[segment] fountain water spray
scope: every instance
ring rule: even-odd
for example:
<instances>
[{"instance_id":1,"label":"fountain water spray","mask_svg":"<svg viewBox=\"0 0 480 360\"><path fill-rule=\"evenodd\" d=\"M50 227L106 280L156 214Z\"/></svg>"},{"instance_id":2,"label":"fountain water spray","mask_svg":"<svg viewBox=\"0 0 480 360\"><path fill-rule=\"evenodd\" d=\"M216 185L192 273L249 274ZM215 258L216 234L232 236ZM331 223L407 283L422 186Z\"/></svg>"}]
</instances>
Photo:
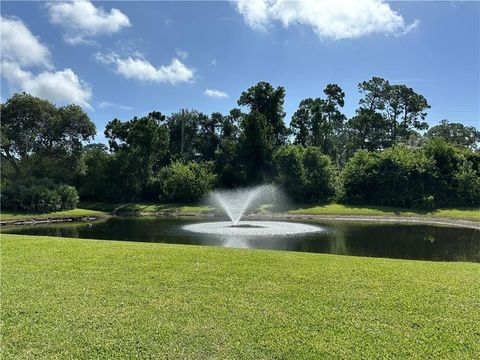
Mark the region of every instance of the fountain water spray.
<instances>
[{"instance_id":1,"label":"fountain water spray","mask_svg":"<svg viewBox=\"0 0 480 360\"><path fill-rule=\"evenodd\" d=\"M269 221L241 221L242 216L250 209L266 203L278 203L283 198L283 194L275 187L270 185L262 185L258 187L229 190L218 190L211 193L209 197L209 202L223 210L229 217L231 221L197 223L186 225L182 228L188 231L205 234L216 235L228 240L236 236L245 236L249 237L264 236L276 236L295 235L322 231L322 228L317 226L291 222Z\"/></svg>"},{"instance_id":2,"label":"fountain water spray","mask_svg":"<svg viewBox=\"0 0 480 360\"><path fill-rule=\"evenodd\" d=\"M278 189L271 185L262 185L251 188L243 188L232 190L219 190L215 191L210 194L210 201L215 205L219 206L228 215L234 226L237 226L242 217L250 207L257 206L262 202L273 202L278 195Z\"/></svg>"}]
</instances>

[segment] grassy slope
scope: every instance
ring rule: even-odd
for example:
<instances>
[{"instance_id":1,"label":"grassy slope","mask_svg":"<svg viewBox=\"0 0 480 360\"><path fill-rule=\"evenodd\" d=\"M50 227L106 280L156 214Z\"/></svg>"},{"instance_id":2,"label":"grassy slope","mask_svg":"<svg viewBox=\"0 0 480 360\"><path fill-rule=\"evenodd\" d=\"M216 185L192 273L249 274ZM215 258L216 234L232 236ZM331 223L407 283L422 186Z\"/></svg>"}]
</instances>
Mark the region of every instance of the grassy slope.
<instances>
[{"instance_id":1,"label":"grassy slope","mask_svg":"<svg viewBox=\"0 0 480 360\"><path fill-rule=\"evenodd\" d=\"M114 203L102 202L82 201L80 206L87 209L106 211L128 212L145 213L169 212L188 213L199 213L212 211L212 207L197 205L179 204L157 203Z\"/></svg>"},{"instance_id":2,"label":"grassy slope","mask_svg":"<svg viewBox=\"0 0 480 360\"><path fill-rule=\"evenodd\" d=\"M43 358L150 358L189 359L220 358L243 359L284 358L298 359L341 358L475 358L480 352L480 263L446 263L348 257L318 254L205 247L7 235L1 235L2 277L1 281L3 332L2 359Z\"/></svg>"},{"instance_id":3,"label":"grassy slope","mask_svg":"<svg viewBox=\"0 0 480 360\"><path fill-rule=\"evenodd\" d=\"M456 219L463 219L467 220L480 221L480 209L467 208L463 209L439 209L431 212L419 210L376 206L356 206L337 204L329 204L325 205L297 207L290 210L289 213L296 214L329 215L381 216L415 216L444 217ZM146 203L116 203L94 202L81 202L82 208L104 211L112 211L116 209L120 212L131 212L152 213L161 212L194 213L204 213L213 211L213 207L176 204ZM269 206L265 205L259 208L259 212L263 213L268 212Z\"/></svg>"},{"instance_id":4,"label":"grassy slope","mask_svg":"<svg viewBox=\"0 0 480 360\"><path fill-rule=\"evenodd\" d=\"M16 220L29 219L58 218L62 218L86 216L101 216L105 215L105 212L95 210L78 208L76 209L47 213L32 213L16 212L2 211L0 215L0 220L5 221Z\"/></svg>"},{"instance_id":5,"label":"grassy slope","mask_svg":"<svg viewBox=\"0 0 480 360\"><path fill-rule=\"evenodd\" d=\"M426 211L411 209L407 209L376 206L359 206L335 204L328 204L328 205L300 207L289 211L290 213L297 214L333 215L347 215L370 216L416 216L439 217L480 221L480 209L469 208L461 209L439 209L432 211Z\"/></svg>"}]
</instances>

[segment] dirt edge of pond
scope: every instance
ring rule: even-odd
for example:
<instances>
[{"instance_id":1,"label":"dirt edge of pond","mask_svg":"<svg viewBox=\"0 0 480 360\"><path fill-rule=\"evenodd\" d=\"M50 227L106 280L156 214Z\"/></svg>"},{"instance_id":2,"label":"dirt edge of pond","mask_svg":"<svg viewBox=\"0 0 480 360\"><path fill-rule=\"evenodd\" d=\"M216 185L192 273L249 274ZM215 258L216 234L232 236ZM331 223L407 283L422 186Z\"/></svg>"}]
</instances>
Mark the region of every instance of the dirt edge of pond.
<instances>
[{"instance_id":1,"label":"dirt edge of pond","mask_svg":"<svg viewBox=\"0 0 480 360\"><path fill-rule=\"evenodd\" d=\"M56 223L79 222L90 222L95 221L106 218L111 215L107 215L83 216L71 216L63 217L41 218L34 218L36 217L24 219L10 220L0 221L0 227L9 226L15 226L45 224Z\"/></svg>"}]
</instances>

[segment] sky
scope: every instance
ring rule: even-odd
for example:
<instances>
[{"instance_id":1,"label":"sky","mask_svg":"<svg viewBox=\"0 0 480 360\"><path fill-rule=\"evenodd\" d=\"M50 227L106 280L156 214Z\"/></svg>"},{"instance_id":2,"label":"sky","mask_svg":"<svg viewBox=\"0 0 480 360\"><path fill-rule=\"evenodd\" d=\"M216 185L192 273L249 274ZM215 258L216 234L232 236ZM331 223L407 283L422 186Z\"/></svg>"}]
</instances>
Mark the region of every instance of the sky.
<instances>
[{"instance_id":1,"label":"sky","mask_svg":"<svg viewBox=\"0 0 480 360\"><path fill-rule=\"evenodd\" d=\"M41 2L1 1L1 102L6 101L14 92L23 91L48 99L59 105L77 103L84 109L97 126L97 141L104 142L103 132L106 123L115 118L126 120L156 110L168 115L183 108L194 109L208 114L217 111L225 113L236 106L240 93L262 80L286 89L285 105L287 123L303 98L322 97L325 86L330 83L337 83L346 92L344 112L348 117L354 116L361 95L358 91L357 84L376 75L395 83L405 84L426 97L431 106L426 120L433 126L443 119L480 128L480 2L349 0L242 0L237 1L165 1Z\"/></svg>"}]
</instances>

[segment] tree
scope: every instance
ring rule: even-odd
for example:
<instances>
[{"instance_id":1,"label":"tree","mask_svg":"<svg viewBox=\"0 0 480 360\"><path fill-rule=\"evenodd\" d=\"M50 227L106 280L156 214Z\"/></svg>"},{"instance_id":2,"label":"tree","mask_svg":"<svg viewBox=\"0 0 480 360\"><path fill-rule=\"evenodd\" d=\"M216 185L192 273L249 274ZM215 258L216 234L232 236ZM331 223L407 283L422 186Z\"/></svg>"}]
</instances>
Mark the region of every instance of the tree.
<instances>
[{"instance_id":1,"label":"tree","mask_svg":"<svg viewBox=\"0 0 480 360\"><path fill-rule=\"evenodd\" d=\"M82 198L98 199L103 198L108 198L114 193L112 192L115 182L115 176L112 176L115 170L112 164L113 156L108 153L107 147L103 144L92 144L85 146L82 156L85 167L85 171L78 179L76 185Z\"/></svg>"},{"instance_id":2,"label":"tree","mask_svg":"<svg viewBox=\"0 0 480 360\"><path fill-rule=\"evenodd\" d=\"M193 162L184 163L177 161L166 167L162 168L158 174L158 180L161 192L161 200L170 201L192 202L200 200L206 193L212 189L216 181L216 176L212 171L213 164L210 162L203 162L199 163Z\"/></svg>"},{"instance_id":3,"label":"tree","mask_svg":"<svg viewBox=\"0 0 480 360\"><path fill-rule=\"evenodd\" d=\"M343 124L345 120L345 116L340 112L339 108L343 107L345 94L339 86L335 84L328 84L324 91L327 96L326 100L318 98L314 99L309 98L301 101L298 109L294 114L290 123L291 132L294 136L294 143L304 146L311 145L319 147L322 152L336 159L337 155L341 151L339 142L343 128Z\"/></svg>"},{"instance_id":4,"label":"tree","mask_svg":"<svg viewBox=\"0 0 480 360\"><path fill-rule=\"evenodd\" d=\"M81 169L80 159L84 141L90 140L95 134L95 126L86 113L77 105L69 105L58 108L49 101L24 93L12 95L1 107L1 155L3 159L10 163L15 170L15 177L35 176L40 177L48 176L60 181L71 182Z\"/></svg>"},{"instance_id":5,"label":"tree","mask_svg":"<svg viewBox=\"0 0 480 360\"><path fill-rule=\"evenodd\" d=\"M131 120L126 122L122 122L117 119L113 120L106 125L105 135L109 142L110 150L114 155L114 164L117 175L117 180L116 185L118 193L125 196L134 197L140 195L147 187L154 173L168 162L168 130L164 123L164 116L157 112L152 112L145 117L139 118L135 117Z\"/></svg>"},{"instance_id":6,"label":"tree","mask_svg":"<svg viewBox=\"0 0 480 360\"><path fill-rule=\"evenodd\" d=\"M434 206L434 195L432 187L434 179L434 162L420 150L409 149L403 146L395 146L380 152L371 152L359 149L347 163L342 173L343 191L343 200L349 203L361 203L392 206L431 208Z\"/></svg>"},{"instance_id":7,"label":"tree","mask_svg":"<svg viewBox=\"0 0 480 360\"><path fill-rule=\"evenodd\" d=\"M294 143L304 146L311 145L322 146L324 141L323 140L321 127L323 122L322 115L323 100L319 98L316 99L308 98L301 101L298 108L292 117L290 124L290 128L291 132L294 136Z\"/></svg>"},{"instance_id":8,"label":"tree","mask_svg":"<svg viewBox=\"0 0 480 360\"><path fill-rule=\"evenodd\" d=\"M437 125L429 129L425 135L427 139L440 138L444 139L447 142L456 146L461 147L468 147L473 149L477 148L480 143L480 132L475 127L471 126L465 126L459 123L449 123L449 120L444 119Z\"/></svg>"},{"instance_id":9,"label":"tree","mask_svg":"<svg viewBox=\"0 0 480 360\"><path fill-rule=\"evenodd\" d=\"M227 188L246 184L244 167L241 161L239 153L239 137L240 133L239 124L245 115L238 109L232 109L228 115L223 117L220 132L219 144L215 159L215 171L218 175L218 182L220 186Z\"/></svg>"},{"instance_id":10,"label":"tree","mask_svg":"<svg viewBox=\"0 0 480 360\"><path fill-rule=\"evenodd\" d=\"M387 147L387 142L386 135L388 127L388 123L382 115L368 108L361 108L357 110L357 114L348 121L347 128L351 131L351 135L349 143L347 146L350 148L350 154L354 153L356 149L365 149L371 151L381 149Z\"/></svg>"},{"instance_id":11,"label":"tree","mask_svg":"<svg viewBox=\"0 0 480 360\"><path fill-rule=\"evenodd\" d=\"M305 147L298 145L287 145L281 147L275 154L274 159L277 170L276 182L284 189L291 198L297 201L313 203L328 201L335 193L335 171L333 166L329 157L322 154L318 148L313 146Z\"/></svg>"},{"instance_id":12,"label":"tree","mask_svg":"<svg viewBox=\"0 0 480 360\"><path fill-rule=\"evenodd\" d=\"M386 124L380 143L384 144L384 146L391 146L400 141L404 141L408 140L412 129L423 130L428 129L428 124L424 121L426 116L426 111L430 106L424 97L405 85L393 85L383 78L373 77L371 80L362 82L358 86L359 90L363 95L357 115L363 116L363 122L370 122L369 128L376 127L372 124L378 121L379 114L383 118L382 122Z\"/></svg>"},{"instance_id":13,"label":"tree","mask_svg":"<svg viewBox=\"0 0 480 360\"><path fill-rule=\"evenodd\" d=\"M199 118L199 131L197 139L197 145L198 151L203 161L212 161L214 158L220 142L220 136L218 131L224 123L224 118L221 113L215 112L210 117L204 116Z\"/></svg>"},{"instance_id":14,"label":"tree","mask_svg":"<svg viewBox=\"0 0 480 360\"><path fill-rule=\"evenodd\" d=\"M270 126L275 145L278 146L285 143L288 133L284 123L285 112L283 110L283 106L285 93L285 89L282 87L273 88L272 85L267 82L259 82L254 86L243 92L242 93L238 101L238 105L248 106L251 112L256 112L264 116L267 122Z\"/></svg>"},{"instance_id":15,"label":"tree","mask_svg":"<svg viewBox=\"0 0 480 360\"><path fill-rule=\"evenodd\" d=\"M212 134L208 116L195 110L182 109L178 112L170 115L167 120L167 124L169 135L169 151L172 159L193 160L198 158L200 154L199 145L199 137L200 127L203 126L204 135ZM203 151L209 151L205 147Z\"/></svg>"},{"instance_id":16,"label":"tree","mask_svg":"<svg viewBox=\"0 0 480 360\"><path fill-rule=\"evenodd\" d=\"M246 180L248 184L253 184L260 183L270 180L273 174L273 161L272 156L275 146L275 142L271 135L272 131L272 127L264 115L256 111L252 111L244 117L240 125L241 129L241 133L239 141L239 151L240 161L244 164L245 170Z\"/></svg>"},{"instance_id":17,"label":"tree","mask_svg":"<svg viewBox=\"0 0 480 360\"><path fill-rule=\"evenodd\" d=\"M305 148L301 145L285 145L277 150L274 157L277 172L276 183L280 185L293 200L298 201L305 201L304 187L306 183L306 179L305 168L303 164L304 152Z\"/></svg>"}]
</instances>

